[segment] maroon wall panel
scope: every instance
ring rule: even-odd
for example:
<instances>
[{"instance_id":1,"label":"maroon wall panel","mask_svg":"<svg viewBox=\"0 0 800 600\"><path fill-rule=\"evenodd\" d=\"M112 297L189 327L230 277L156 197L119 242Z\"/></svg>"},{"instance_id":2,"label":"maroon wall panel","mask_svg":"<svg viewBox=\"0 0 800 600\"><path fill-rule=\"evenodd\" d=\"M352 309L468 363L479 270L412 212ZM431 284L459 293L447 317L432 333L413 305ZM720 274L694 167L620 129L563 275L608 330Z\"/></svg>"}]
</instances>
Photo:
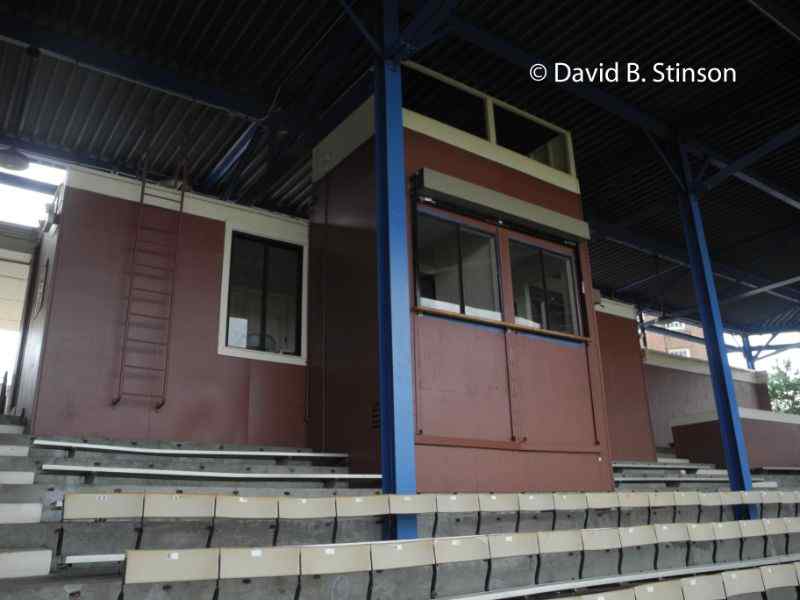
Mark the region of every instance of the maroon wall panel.
<instances>
[{"instance_id":1,"label":"maroon wall panel","mask_svg":"<svg viewBox=\"0 0 800 600\"><path fill-rule=\"evenodd\" d=\"M777 467L800 467L800 425L742 418L741 422L751 468L757 468L766 466ZM707 462L719 465L725 464L718 422L705 422L673 428L676 455L689 458L697 462Z\"/></svg>"},{"instance_id":2,"label":"maroon wall panel","mask_svg":"<svg viewBox=\"0 0 800 600\"><path fill-rule=\"evenodd\" d=\"M426 435L486 440L507 441L512 437L504 332L500 329L420 315L414 318L415 334L417 410L418 429Z\"/></svg>"},{"instance_id":3,"label":"maroon wall panel","mask_svg":"<svg viewBox=\"0 0 800 600\"><path fill-rule=\"evenodd\" d=\"M514 411L514 427L517 438L532 445L563 446L589 448L597 443L585 343L557 340L531 334L513 332L508 335L511 358L510 370Z\"/></svg>"},{"instance_id":4,"label":"maroon wall panel","mask_svg":"<svg viewBox=\"0 0 800 600\"><path fill-rule=\"evenodd\" d=\"M592 453L528 452L422 445L416 446L418 491L423 492L483 492L554 491L611 490L612 485L606 463L598 461L598 455Z\"/></svg>"},{"instance_id":5,"label":"maroon wall panel","mask_svg":"<svg viewBox=\"0 0 800 600\"><path fill-rule=\"evenodd\" d=\"M408 176L424 167L432 169L458 178L579 219L583 217L582 205L579 195L481 157L477 155L416 132L406 130L405 140L406 146L406 167Z\"/></svg>"},{"instance_id":6,"label":"maroon wall panel","mask_svg":"<svg viewBox=\"0 0 800 600\"><path fill-rule=\"evenodd\" d=\"M644 378L642 355L635 320L597 312L608 418L611 453L614 460L656 461L656 451Z\"/></svg>"},{"instance_id":7,"label":"maroon wall panel","mask_svg":"<svg viewBox=\"0 0 800 600\"><path fill-rule=\"evenodd\" d=\"M311 233L311 245L321 262L311 263L315 299L310 304L310 320L313 333L310 361L314 368L314 384L311 389L312 423L322 418L325 424L324 436L326 449L350 452L354 471L380 471L380 446L378 412L377 317L377 265L375 239L375 185L372 170L373 156L371 144L365 144L333 170L316 188L318 211Z\"/></svg>"},{"instance_id":8,"label":"maroon wall panel","mask_svg":"<svg viewBox=\"0 0 800 600\"><path fill-rule=\"evenodd\" d=\"M138 212L137 204L71 188L65 194L58 267L55 274L52 309L47 338L34 432L40 435L91 435L124 438L190 440L208 442L306 445L305 430L301 425L304 412L305 368L222 356L217 353L219 305L225 223L188 215L183 215L176 275L170 348L167 405L155 413L152 400L127 397L115 408L109 404L116 395L125 307L126 279ZM127 391L161 389L157 378L126 368L123 388ZM176 224L176 213L146 206L143 220L147 225L168 229ZM166 357L135 343L127 361L145 366L160 362ZM131 335L156 341L166 339L167 332L140 320ZM146 312L163 311L163 307L142 301L149 295L141 292L133 298ZM134 287L149 285L153 291L166 284L135 278Z\"/></svg>"}]
</instances>

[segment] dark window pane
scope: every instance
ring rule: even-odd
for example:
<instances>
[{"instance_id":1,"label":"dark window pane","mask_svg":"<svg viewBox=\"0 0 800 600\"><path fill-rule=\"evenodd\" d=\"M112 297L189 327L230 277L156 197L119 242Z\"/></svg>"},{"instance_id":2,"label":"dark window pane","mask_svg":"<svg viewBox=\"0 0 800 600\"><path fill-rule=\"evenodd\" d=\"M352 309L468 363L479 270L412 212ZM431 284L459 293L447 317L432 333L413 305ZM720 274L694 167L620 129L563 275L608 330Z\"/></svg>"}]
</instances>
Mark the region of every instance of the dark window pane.
<instances>
[{"instance_id":1,"label":"dark window pane","mask_svg":"<svg viewBox=\"0 0 800 600\"><path fill-rule=\"evenodd\" d=\"M301 281L300 265L302 260L299 247L271 246L268 252L268 265L267 286L265 351L291 354L299 354L300 350L298 309L300 297Z\"/></svg>"},{"instance_id":2,"label":"dark window pane","mask_svg":"<svg viewBox=\"0 0 800 600\"><path fill-rule=\"evenodd\" d=\"M467 315L490 319L501 320L497 272L497 263L494 238L489 235L461 227L461 234L462 273L465 311Z\"/></svg>"},{"instance_id":3,"label":"dark window pane","mask_svg":"<svg viewBox=\"0 0 800 600\"><path fill-rule=\"evenodd\" d=\"M509 244L513 292L514 296L515 323L538 328L547 328L546 317L545 296L540 249L530 245L511 240Z\"/></svg>"},{"instance_id":4,"label":"dark window pane","mask_svg":"<svg viewBox=\"0 0 800 600\"><path fill-rule=\"evenodd\" d=\"M567 138L560 132L549 128L521 115L498 106L494 106L494 111L496 138L499 145L565 172L570 172L567 150Z\"/></svg>"},{"instance_id":5,"label":"dark window pane","mask_svg":"<svg viewBox=\"0 0 800 600\"><path fill-rule=\"evenodd\" d=\"M302 253L302 248L234 232L231 245L227 342L228 346L280 353L299 355L301 351L300 333L301 329Z\"/></svg>"},{"instance_id":6,"label":"dark window pane","mask_svg":"<svg viewBox=\"0 0 800 600\"><path fill-rule=\"evenodd\" d=\"M543 258L547 294L548 328L557 331L572 333L577 333L575 285L571 261L565 257L555 255L545 252Z\"/></svg>"},{"instance_id":7,"label":"dark window pane","mask_svg":"<svg viewBox=\"0 0 800 600\"><path fill-rule=\"evenodd\" d=\"M262 312L264 296L264 244L259 241L234 234L232 241L230 271L228 324L227 346L256 349L263 348L263 327Z\"/></svg>"},{"instance_id":8,"label":"dark window pane","mask_svg":"<svg viewBox=\"0 0 800 600\"><path fill-rule=\"evenodd\" d=\"M408 67L403 67L403 106L411 110L461 130L483 138L487 138L485 120L485 105L483 99L451 85L445 83Z\"/></svg>"},{"instance_id":9,"label":"dark window pane","mask_svg":"<svg viewBox=\"0 0 800 600\"><path fill-rule=\"evenodd\" d=\"M418 292L420 296L420 305L459 312L461 303L460 294L458 232L457 224L432 217L419 212L417 227L417 248Z\"/></svg>"}]
</instances>

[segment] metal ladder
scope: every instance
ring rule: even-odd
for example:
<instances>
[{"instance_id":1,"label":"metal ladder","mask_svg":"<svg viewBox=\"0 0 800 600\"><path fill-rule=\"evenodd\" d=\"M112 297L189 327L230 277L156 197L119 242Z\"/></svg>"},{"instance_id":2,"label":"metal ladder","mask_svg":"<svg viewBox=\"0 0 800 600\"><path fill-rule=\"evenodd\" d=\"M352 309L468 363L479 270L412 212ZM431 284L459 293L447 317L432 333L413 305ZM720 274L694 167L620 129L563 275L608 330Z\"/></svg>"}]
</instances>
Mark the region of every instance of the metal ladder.
<instances>
[{"instance_id":1,"label":"metal ladder","mask_svg":"<svg viewBox=\"0 0 800 600\"><path fill-rule=\"evenodd\" d=\"M176 225L172 230L145 225L144 215L146 206L144 202L147 182L148 157L145 153L142 167L136 231L129 261L125 314L120 355L116 396L112 400L111 405L116 406L125 398L152 399L156 401L153 407L157 412L164 407L167 401L168 372L169 368L169 346L172 330L176 270L186 187L188 182L186 160L179 167L175 185L180 184ZM146 379L150 385L157 379L152 391L139 389L132 391L126 390L126 383L138 379ZM135 356L156 356L156 364L142 364ZM175 203L175 198L148 194ZM155 307L152 311L146 307Z\"/></svg>"}]
</instances>

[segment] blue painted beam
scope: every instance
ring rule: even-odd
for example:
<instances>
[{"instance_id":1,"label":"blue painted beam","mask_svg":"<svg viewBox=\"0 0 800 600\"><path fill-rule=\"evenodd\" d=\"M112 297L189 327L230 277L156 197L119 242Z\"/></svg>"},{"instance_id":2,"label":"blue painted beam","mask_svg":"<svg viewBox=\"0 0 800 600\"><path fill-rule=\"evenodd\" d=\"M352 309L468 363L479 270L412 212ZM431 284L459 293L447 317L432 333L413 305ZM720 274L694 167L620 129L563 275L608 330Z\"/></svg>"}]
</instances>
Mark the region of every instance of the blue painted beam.
<instances>
[{"instance_id":1,"label":"blue painted beam","mask_svg":"<svg viewBox=\"0 0 800 600\"><path fill-rule=\"evenodd\" d=\"M741 426L733 379L728 361L721 313L717 294L714 274L705 235L697 188L693 179L687 148L681 147L680 151L686 192L679 195L679 205L697 301L699 307L707 353L727 470L732 490L748 490L752 488L748 454ZM755 517L754 507L749 506L745 509L750 519Z\"/></svg>"},{"instance_id":2,"label":"blue painted beam","mask_svg":"<svg viewBox=\"0 0 800 600\"><path fill-rule=\"evenodd\" d=\"M747 367L752 370L755 370L755 359L753 354L753 350L750 343L749 339L749 335L742 335L742 350Z\"/></svg>"},{"instance_id":3,"label":"blue painted beam","mask_svg":"<svg viewBox=\"0 0 800 600\"><path fill-rule=\"evenodd\" d=\"M412 19L403 30L400 42L400 47L394 49L393 55L407 58L443 37L449 30L448 23L458 5L460 0L427 0L424 4L420 3Z\"/></svg>"},{"instance_id":4,"label":"blue painted beam","mask_svg":"<svg viewBox=\"0 0 800 600\"><path fill-rule=\"evenodd\" d=\"M762 145L743 155L729 164L713 175L709 177L703 182L702 187L706 190L711 190L735 173L745 170L766 156L797 139L800 138L800 124L797 124L775 135Z\"/></svg>"},{"instance_id":5,"label":"blue painted beam","mask_svg":"<svg viewBox=\"0 0 800 600\"><path fill-rule=\"evenodd\" d=\"M36 47L44 53L65 60L78 62L81 66L116 77L130 81L173 95L181 97L230 112L251 117L261 117L264 113L264 102L259 98L237 95L212 85L184 77L172 71L155 65L135 56L120 53L94 43L55 31L45 29L28 19L4 14L0 22L0 39L19 45Z\"/></svg>"},{"instance_id":6,"label":"blue painted beam","mask_svg":"<svg viewBox=\"0 0 800 600\"><path fill-rule=\"evenodd\" d=\"M37 181L32 179L3 172L0 172L0 184L21 188L34 192L50 195L54 195L57 189L56 185L44 182Z\"/></svg>"},{"instance_id":7,"label":"blue painted beam","mask_svg":"<svg viewBox=\"0 0 800 600\"><path fill-rule=\"evenodd\" d=\"M224 179L231 170L239 161L250 145L259 125L256 123L250 123L236 140L214 166L205 180L204 187L209 190L214 190Z\"/></svg>"},{"instance_id":8,"label":"blue painted beam","mask_svg":"<svg viewBox=\"0 0 800 600\"><path fill-rule=\"evenodd\" d=\"M413 399L409 249L408 244L409 221L406 187L404 137L402 118L402 86L400 63L386 57L385 51L375 64L375 171L377 187L376 219L377 223L379 362L379 391L381 414L381 455L384 493L412 494L416 492L414 404ZM398 0L383 0L382 42L384 50L395 47L400 38ZM395 535L399 539L416 538L416 516L401 516L397 518Z\"/></svg>"}]
</instances>

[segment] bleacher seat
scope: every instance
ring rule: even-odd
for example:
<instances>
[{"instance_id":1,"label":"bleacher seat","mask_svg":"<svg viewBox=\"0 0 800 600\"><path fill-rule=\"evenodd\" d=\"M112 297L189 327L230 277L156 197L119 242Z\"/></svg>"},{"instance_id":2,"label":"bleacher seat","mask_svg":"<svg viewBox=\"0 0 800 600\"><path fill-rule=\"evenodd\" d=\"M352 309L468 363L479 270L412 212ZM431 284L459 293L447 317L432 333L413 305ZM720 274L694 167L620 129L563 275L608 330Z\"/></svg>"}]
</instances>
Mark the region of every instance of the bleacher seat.
<instances>
[{"instance_id":1,"label":"bleacher seat","mask_svg":"<svg viewBox=\"0 0 800 600\"><path fill-rule=\"evenodd\" d=\"M451 537L477 534L478 528L479 503L477 494L436 494L436 513L435 537Z\"/></svg>"},{"instance_id":2,"label":"bleacher seat","mask_svg":"<svg viewBox=\"0 0 800 600\"><path fill-rule=\"evenodd\" d=\"M788 517L795 517L798 513L798 492L794 490L779 490L778 492L780 508L779 516L783 518Z\"/></svg>"},{"instance_id":3,"label":"bleacher seat","mask_svg":"<svg viewBox=\"0 0 800 600\"><path fill-rule=\"evenodd\" d=\"M622 590L607 591L598 593L582 595L580 600L635 600L634 589L620 589Z\"/></svg>"},{"instance_id":4,"label":"bleacher seat","mask_svg":"<svg viewBox=\"0 0 800 600\"><path fill-rule=\"evenodd\" d=\"M437 597L481 592L485 589L490 557L488 540L486 536L471 536L467 537L439 538L434 539L434 550L436 565L434 592Z\"/></svg>"},{"instance_id":5,"label":"bleacher seat","mask_svg":"<svg viewBox=\"0 0 800 600\"><path fill-rule=\"evenodd\" d=\"M580 493L555 493L554 498L555 519L554 526L554 530L561 530L582 529L586 525L588 506L586 494Z\"/></svg>"},{"instance_id":6,"label":"bleacher seat","mask_svg":"<svg viewBox=\"0 0 800 600\"><path fill-rule=\"evenodd\" d=\"M384 495L377 494L366 496L339 496L335 497L336 515L336 533L335 538L336 543L377 541L383 539L384 529L389 511L388 497Z\"/></svg>"},{"instance_id":7,"label":"bleacher seat","mask_svg":"<svg viewBox=\"0 0 800 600\"><path fill-rule=\"evenodd\" d=\"M640 585L634 588L635 600L684 600L683 596L683 592L680 581L674 580L657 582Z\"/></svg>"},{"instance_id":8,"label":"bleacher seat","mask_svg":"<svg viewBox=\"0 0 800 600\"><path fill-rule=\"evenodd\" d=\"M781 508L781 502L782 498L780 493L776 490L766 490L761 491L762 505L761 518L768 519L778 518L780 516Z\"/></svg>"},{"instance_id":9,"label":"bleacher seat","mask_svg":"<svg viewBox=\"0 0 800 600\"><path fill-rule=\"evenodd\" d=\"M220 553L220 575L218 600L254 600L268 598L272 600L294 600L297 591L300 573L300 547L288 547L221 548Z\"/></svg>"},{"instance_id":10,"label":"bleacher seat","mask_svg":"<svg viewBox=\"0 0 800 600\"><path fill-rule=\"evenodd\" d=\"M83 493L70 493L65 495L63 515L61 553L66 556L91 554L100 555L123 555L126 550L136 548L144 510L144 493L119 493L105 494Z\"/></svg>"},{"instance_id":11,"label":"bleacher seat","mask_svg":"<svg viewBox=\"0 0 800 600\"><path fill-rule=\"evenodd\" d=\"M127 552L124 585L124 600L154 600L168 597L187 598L194 600L213 600L217 586L217 581L219 574L219 549L202 549L156 550L132 550ZM163 594L164 589L169 592L169 596Z\"/></svg>"},{"instance_id":12,"label":"bleacher seat","mask_svg":"<svg viewBox=\"0 0 800 600\"><path fill-rule=\"evenodd\" d=\"M686 566L688 552L689 538L689 533L687 524L683 523L663 523L654 526L657 543L656 568L660 570L668 569L681 568Z\"/></svg>"},{"instance_id":13,"label":"bleacher seat","mask_svg":"<svg viewBox=\"0 0 800 600\"><path fill-rule=\"evenodd\" d=\"M617 493L613 492L605 493L591 493L587 494L587 504L588 512L585 527L590 528L600 528L619 527L619 497Z\"/></svg>"},{"instance_id":14,"label":"bleacher seat","mask_svg":"<svg viewBox=\"0 0 800 600\"><path fill-rule=\"evenodd\" d=\"M758 519L752 520L744 520L738 521L741 533L741 547L740 556L736 560L751 560L764 557L765 553L766 533L763 521Z\"/></svg>"},{"instance_id":15,"label":"bleacher seat","mask_svg":"<svg viewBox=\"0 0 800 600\"><path fill-rule=\"evenodd\" d=\"M762 595L765 590L760 570L758 569L747 569L743 570L728 571L721 574L725 593L727 600L762 600Z\"/></svg>"},{"instance_id":16,"label":"bleacher seat","mask_svg":"<svg viewBox=\"0 0 800 600\"><path fill-rule=\"evenodd\" d=\"M257 547L274 545L277 528L278 512L278 499L273 497L252 497L228 495L217 495L216 500L213 534L210 546L219 547Z\"/></svg>"},{"instance_id":17,"label":"bleacher seat","mask_svg":"<svg viewBox=\"0 0 800 600\"><path fill-rule=\"evenodd\" d=\"M720 520L727 521L737 520L739 518L738 511L743 502L741 492L737 491L720 491Z\"/></svg>"},{"instance_id":18,"label":"bleacher seat","mask_svg":"<svg viewBox=\"0 0 800 600\"><path fill-rule=\"evenodd\" d=\"M334 529L336 514L335 498L330 495L320 497L281 497L278 502L279 527L276 537L276 545L321 544L328 544L333 543L335 530Z\"/></svg>"},{"instance_id":19,"label":"bleacher seat","mask_svg":"<svg viewBox=\"0 0 800 600\"><path fill-rule=\"evenodd\" d=\"M699 492L700 509L699 522L707 522L711 523L720 522L722 513L722 499L719 492Z\"/></svg>"},{"instance_id":20,"label":"bleacher seat","mask_svg":"<svg viewBox=\"0 0 800 600\"><path fill-rule=\"evenodd\" d=\"M765 589L766 600L797 600L798 596L798 577L794 565L788 564L783 564L779 565L763 566L760 569Z\"/></svg>"},{"instance_id":21,"label":"bleacher seat","mask_svg":"<svg viewBox=\"0 0 800 600\"><path fill-rule=\"evenodd\" d=\"M705 576L685 578L681 580L681 584L684 600L725 600L725 595L724 586L720 575L715 574Z\"/></svg>"},{"instance_id":22,"label":"bleacher seat","mask_svg":"<svg viewBox=\"0 0 800 600\"><path fill-rule=\"evenodd\" d=\"M517 494L478 494L479 510L479 533L483 534L504 533L512 533L516 531L519 511L519 500Z\"/></svg>"},{"instance_id":23,"label":"bleacher seat","mask_svg":"<svg viewBox=\"0 0 800 600\"><path fill-rule=\"evenodd\" d=\"M372 578L371 600L415 600L428 597L431 592L435 561L433 541L429 539L404 541L390 541L371 544Z\"/></svg>"},{"instance_id":24,"label":"bleacher seat","mask_svg":"<svg viewBox=\"0 0 800 600\"><path fill-rule=\"evenodd\" d=\"M676 505L674 522L679 523L697 523L699 520L700 507L699 494L695 491L674 491Z\"/></svg>"},{"instance_id":25,"label":"bleacher seat","mask_svg":"<svg viewBox=\"0 0 800 600\"><path fill-rule=\"evenodd\" d=\"M436 499L434 494L419 494L417 495L390 495L388 500L389 504L389 511L391 515L416 515L417 521L417 538L429 538L433 537L436 517Z\"/></svg>"},{"instance_id":26,"label":"bleacher seat","mask_svg":"<svg viewBox=\"0 0 800 600\"><path fill-rule=\"evenodd\" d=\"M741 552L742 533L738 522L731 521L719 522L712 524L714 535L715 548L714 553L714 562L719 563L732 562L740 560Z\"/></svg>"},{"instance_id":27,"label":"bleacher seat","mask_svg":"<svg viewBox=\"0 0 800 600\"><path fill-rule=\"evenodd\" d=\"M554 495L549 493L523 493L518 496L520 509L518 524L518 532L527 532L550 531L554 529L555 516L555 508Z\"/></svg>"},{"instance_id":28,"label":"bleacher seat","mask_svg":"<svg viewBox=\"0 0 800 600\"><path fill-rule=\"evenodd\" d=\"M787 552L791 554L800 553L800 517L791 517L784 519L787 530Z\"/></svg>"},{"instance_id":29,"label":"bleacher seat","mask_svg":"<svg viewBox=\"0 0 800 600\"><path fill-rule=\"evenodd\" d=\"M620 574L628 574L654 570L657 540L654 527L649 525L644 526L624 527L619 529L621 544Z\"/></svg>"},{"instance_id":30,"label":"bleacher seat","mask_svg":"<svg viewBox=\"0 0 800 600\"><path fill-rule=\"evenodd\" d=\"M548 583L556 581L566 581L579 579L582 560L582 542L580 530L561 530L538 532L539 548L539 564L538 583Z\"/></svg>"},{"instance_id":31,"label":"bleacher seat","mask_svg":"<svg viewBox=\"0 0 800 600\"><path fill-rule=\"evenodd\" d=\"M694 566L713 563L715 550L715 534L713 525L710 523L692 523L688 525L689 537L689 551L687 560L688 566Z\"/></svg>"},{"instance_id":32,"label":"bleacher seat","mask_svg":"<svg viewBox=\"0 0 800 600\"><path fill-rule=\"evenodd\" d=\"M366 600L368 595L371 567L370 544L342 544L334 545L302 546L300 550L300 586L297 600L325 600L335 598L339 600Z\"/></svg>"},{"instance_id":33,"label":"bleacher seat","mask_svg":"<svg viewBox=\"0 0 800 600\"><path fill-rule=\"evenodd\" d=\"M40 549L5 550L0 549L0 580L42 576L50 572L51 565L53 554L53 550L40 548ZM0 544L5 545L5 539Z\"/></svg>"},{"instance_id":34,"label":"bleacher seat","mask_svg":"<svg viewBox=\"0 0 800 600\"><path fill-rule=\"evenodd\" d=\"M788 545L787 542L788 535L786 521L783 517L778 519L764 519L763 522L766 538L765 556L773 556L786 554Z\"/></svg>"},{"instance_id":35,"label":"bleacher seat","mask_svg":"<svg viewBox=\"0 0 800 600\"><path fill-rule=\"evenodd\" d=\"M585 529L581 531L583 555L581 578L599 577L618 574L621 551L621 542L618 528L602 528L600 529Z\"/></svg>"},{"instance_id":36,"label":"bleacher seat","mask_svg":"<svg viewBox=\"0 0 800 600\"><path fill-rule=\"evenodd\" d=\"M214 495L206 494L170 494L146 493L144 499L144 510L139 549L166 549L205 548L209 543L216 499Z\"/></svg>"},{"instance_id":37,"label":"bleacher seat","mask_svg":"<svg viewBox=\"0 0 800 600\"><path fill-rule=\"evenodd\" d=\"M637 492L619 492L620 514L620 527L629 527L645 525L649 523L649 497L647 493Z\"/></svg>"},{"instance_id":38,"label":"bleacher seat","mask_svg":"<svg viewBox=\"0 0 800 600\"><path fill-rule=\"evenodd\" d=\"M488 535L490 560L490 575L488 583L488 589L493 590L515 587L529 586L534 584L539 560L539 545L537 533L529 532L528 533L498 534Z\"/></svg>"},{"instance_id":39,"label":"bleacher seat","mask_svg":"<svg viewBox=\"0 0 800 600\"><path fill-rule=\"evenodd\" d=\"M671 491L657 491L649 493L649 520L650 524L663 524L675 522L675 514L676 502L675 493Z\"/></svg>"}]
</instances>

